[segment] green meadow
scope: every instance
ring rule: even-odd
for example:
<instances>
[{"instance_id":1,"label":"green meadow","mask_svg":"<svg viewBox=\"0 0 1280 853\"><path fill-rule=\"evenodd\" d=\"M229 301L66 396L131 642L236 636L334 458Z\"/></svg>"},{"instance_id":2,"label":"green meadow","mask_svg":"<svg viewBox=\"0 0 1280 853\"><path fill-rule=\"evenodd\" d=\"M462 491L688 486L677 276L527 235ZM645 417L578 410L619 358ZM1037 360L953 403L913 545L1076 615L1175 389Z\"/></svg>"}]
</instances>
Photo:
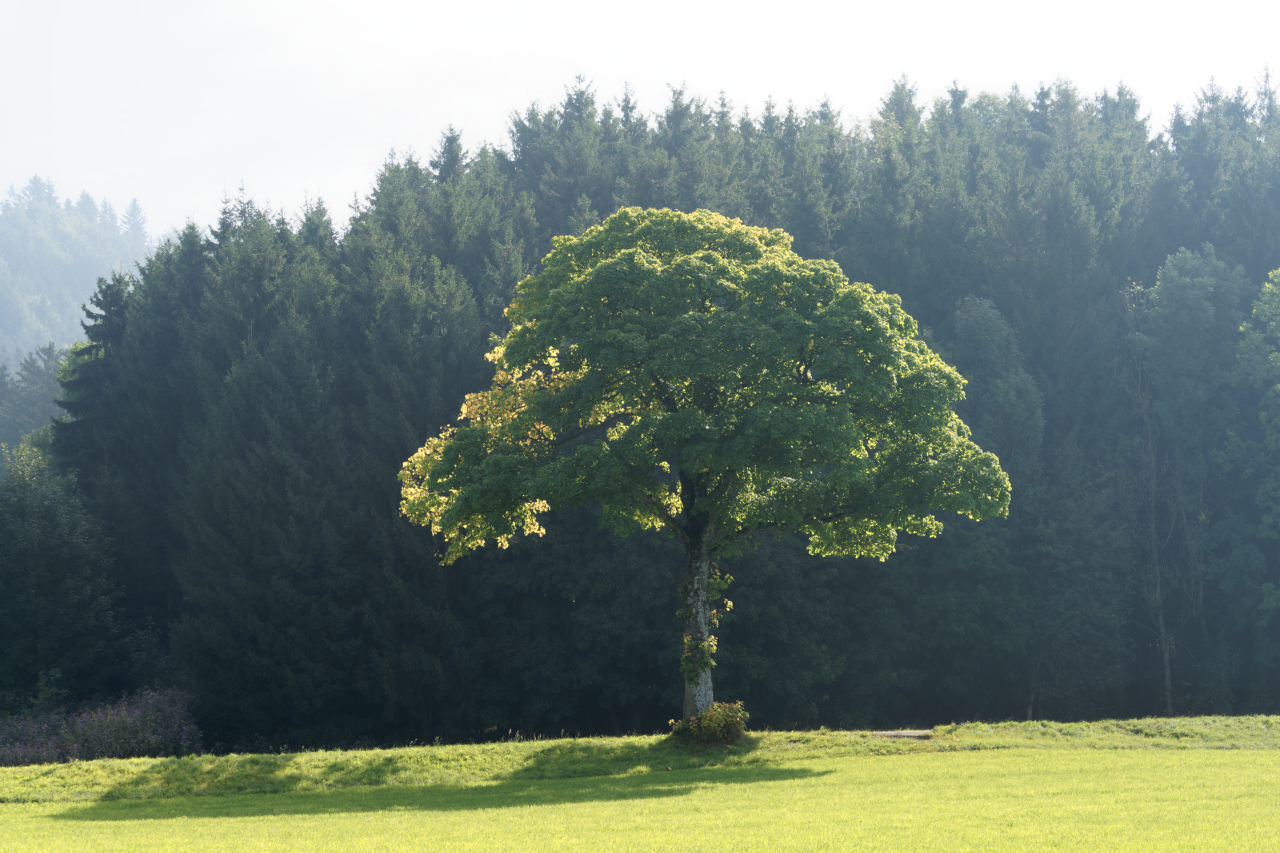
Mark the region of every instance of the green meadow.
<instances>
[{"instance_id":1,"label":"green meadow","mask_svg":"<svg viewBox=\"0 0 1280 853\"><path fill-rule=\"evenodd\" d=\"M716 851L721 850L1274 850L1280 847L1280 717L1126 721L1085 724L1019 723L938 727L927 740L890 739L863 732L763 732L734 747L693 747L661 737L570 739L362 751L125 760L0 769L0 851L133 850L460 850Z\"/></svg>"}]
</instances>

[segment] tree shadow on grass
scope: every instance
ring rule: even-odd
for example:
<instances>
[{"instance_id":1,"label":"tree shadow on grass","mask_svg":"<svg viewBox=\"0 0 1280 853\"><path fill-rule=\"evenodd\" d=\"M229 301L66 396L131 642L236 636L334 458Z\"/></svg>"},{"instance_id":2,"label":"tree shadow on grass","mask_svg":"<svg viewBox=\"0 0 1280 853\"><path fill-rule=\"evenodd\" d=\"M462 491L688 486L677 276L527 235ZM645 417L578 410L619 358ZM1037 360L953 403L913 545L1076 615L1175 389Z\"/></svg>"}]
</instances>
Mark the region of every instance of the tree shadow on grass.
<instances>
[{"instance_id":1,"label":"tree shadow on grass","mask_svg":"<svg viewBox=\"0 0 1280 853\"><path fill-rule=\"evenodd\" d=\"M545 747L532 753L524 765L503 777L509 780L563 779L661 770L682 770L717 767L728 761L736 765L759 749L759 737L749 736L732 746L690 743L672 736L652 741L602 738L592 739L567 739L548 742Z\"/></svg>"},{"instance_id":2,"label":"tree shadow on grass","mask_svg":"<svg viewBox=\"0 0 1280 853\"><path fill-rule=\"evenodd\" d=\"M393 810L456 811L679 797L705 785L738 785L814 778L831 772L760 764L722 766L724 761L753 752L756 743L748 742L734 748L689 746L666 740L650 743L586 741L557 741L536 752L519 768L490 782L420 784L403 778L404 763L393 755L368 762L338 759L318 773L314 766L302 773L293 755L242 757L234 762L205 762L200 795L181 794L193 783L192 767L177 761L157 763L89 805L79 805L53 816L58 820L105 821L328 814ZM314 787L318 779L332 790L298 790Z\"/></svg>"},{"instance_id":3,"label":"tree shadow on grass","mask_svg":"<svg viewBox=\"0 0 1280 853\"><path fill-rule=\"evenodd\" d=\"M761 766L677 771L617 777L529 780L512 780L475 786L439 785L367 788L279 795L246 794L149 800L102 800L51 816L55 819L77 821L127 821L190 818L214 818L329 814L399 810L420 811L460 811L679 797L703 785L724 785L787 781L819 777L832 771Z\"/></svg>"}]
</instances>

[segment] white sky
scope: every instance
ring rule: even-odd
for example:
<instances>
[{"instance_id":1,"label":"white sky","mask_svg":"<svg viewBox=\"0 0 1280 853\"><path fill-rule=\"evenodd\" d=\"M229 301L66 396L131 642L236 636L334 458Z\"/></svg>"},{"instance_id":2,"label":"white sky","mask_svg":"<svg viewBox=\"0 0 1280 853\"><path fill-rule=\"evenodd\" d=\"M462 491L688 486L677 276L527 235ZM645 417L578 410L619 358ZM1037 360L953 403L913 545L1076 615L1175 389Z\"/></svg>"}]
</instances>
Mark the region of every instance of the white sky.
<instances>
[{"instance_id":1,"label":"white sky","mask_svg":"<svg viewBox=\"0 0 1280 853\"><path fill-rule=\"evenodd\" d=\"M1072 3L987 2L835 3L562 2L416 3L242 0L189 3L136 0L0 0L0 192L37 174L52 180L61 196L107 198L119 212L136 196L155 235L190 219L205 225L215 217L222 197L243 187L257 201L295 215L307 198L323 197L340 222L354 193L364 195L391 149L429 155L447 124L458 126L469 149L484 141L506 144L506 118L535 100L553 106L579 73L593 83L600 102L615 100L629 81L646 112L662 108L672 83L711 100L723 90L737 107L758 111L767 97L807 109L828 96L850 121L868 117L897 77L907 74L926 103L943 94L954 79L973 94L1069 79L1086 95L1124 83L1136 92L1159 128L1177 102L1188 106L1212 77L1224 88L1254 88L1266 66L1280 74L1280 4L1273 0L1146 4L1089 1Z\"/></svg>"}]
</instances>

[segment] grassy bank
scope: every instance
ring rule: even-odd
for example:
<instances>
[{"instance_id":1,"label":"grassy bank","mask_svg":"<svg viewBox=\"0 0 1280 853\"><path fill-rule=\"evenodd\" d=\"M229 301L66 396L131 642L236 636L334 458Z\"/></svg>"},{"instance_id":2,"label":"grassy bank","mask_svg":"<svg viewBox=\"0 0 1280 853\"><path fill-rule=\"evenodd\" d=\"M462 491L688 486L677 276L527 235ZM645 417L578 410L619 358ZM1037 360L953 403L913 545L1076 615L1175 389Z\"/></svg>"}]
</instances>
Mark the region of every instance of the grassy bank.
<instances>
[{"instance_id":1,"label":"grassy bank","mask_svg":"<svg viewBox=\"0 0 1280 853\"><path fill-rule=\"evenodd\" d=\"M40 803L163 799L254 794L293 794L396 788L447 790L595 777L637 777L697 770L709 779L728 778L733 773L860 756L1018 749L1165 750L1280 750L1280 716L1154 719L1067 724L1038 722L939 726L925 740L886 738L867 732L762 732L733 747L692 746L663 737L591 738L416 747L386 750L309 752L274 755L191 756L182 758L111 760L0 769L0 803Z\"/></svg>"},{"instance_id":2,"label":"grassy bank","mask_svg":"<svg viewBox=\"0 0 1280 853\"><path fill-rule=\"evenodd\" d=\"M1119 851L1257 851L1278 849L1275 781L1280 772L1280 751L1193 749L1008 749L892 756L856 756L769 762L585 778L515 779L470 785L386 786L275 795L246 795L0 805L0 851L19 853L170 851L235 851L343 853L350 851L612 851L616 853L667 851L956 851L1001 850Z\"/></svg>"}]
</instances>

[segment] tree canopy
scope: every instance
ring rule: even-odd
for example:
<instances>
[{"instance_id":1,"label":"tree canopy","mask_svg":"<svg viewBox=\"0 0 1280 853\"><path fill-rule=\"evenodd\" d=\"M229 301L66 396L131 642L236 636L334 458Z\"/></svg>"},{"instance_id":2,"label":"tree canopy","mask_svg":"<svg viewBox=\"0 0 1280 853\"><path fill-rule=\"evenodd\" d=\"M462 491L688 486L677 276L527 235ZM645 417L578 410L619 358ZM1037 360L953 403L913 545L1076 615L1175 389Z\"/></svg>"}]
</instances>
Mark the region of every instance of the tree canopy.
<instances>
[{"instance_id":1,"label":"tree canopy","mask_svg":"<svg viewBox=\"0 0 1280 853\"><path fill-rule=\"evenodd\" d=\"M601 502L605 522L622 531L634 526L667 531L685 546L688 564L681 589L686 611L686 682L710 669L715 616L697 617L713 587L711 562L752 535L768 531L805 533L811 554L888 557L900 531L932 537L942 528L934 513L953 510L975 520L1008 513L1010 485L995 456L979 449L953 408L963 397L961 376L927 348L897 297L847 280L833 261L805 260L793 253L786 232L748 226L715 213L627 208L577 237L559 237L541 272L524 280L507 314L513 329L489 355L497 370L492 388L467 396L461 415L467 425L447 428L405 463L404 514L446 536L449 562L491 540L505 547L516 533L543 533L536 517L553 506ZM710 704L708 696L684 710L702 712Z\"/></svg>"}]
</instances>

